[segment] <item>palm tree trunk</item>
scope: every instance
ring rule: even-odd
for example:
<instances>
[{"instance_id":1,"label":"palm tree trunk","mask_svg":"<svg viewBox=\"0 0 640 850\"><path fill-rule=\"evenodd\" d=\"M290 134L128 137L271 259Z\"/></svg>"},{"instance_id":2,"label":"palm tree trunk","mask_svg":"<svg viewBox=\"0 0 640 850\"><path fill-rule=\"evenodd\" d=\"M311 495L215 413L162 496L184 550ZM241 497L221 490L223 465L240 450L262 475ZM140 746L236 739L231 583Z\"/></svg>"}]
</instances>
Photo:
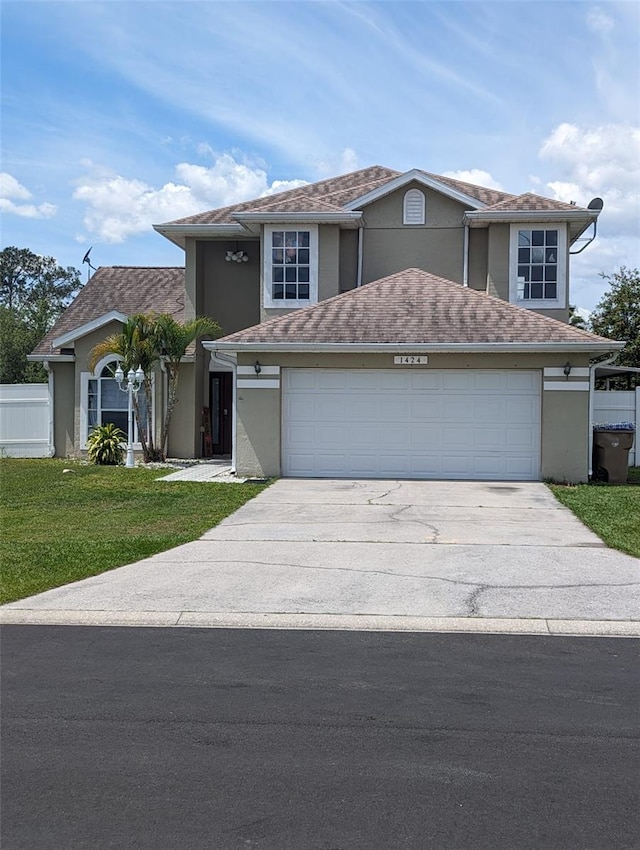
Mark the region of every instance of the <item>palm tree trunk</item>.
<instances>
[{"instance_id":1,"label":"palm tree trunk","mask_svg":"<svg viewBox=\"0 0 640 850\"><path fill-rule=\"evenodd\" d=\"M177 400L178 369L174 369L171 364L167 364L168 387L167 394L167 406L162 425L160 443L160 447L163 454L166 457L168 450L168 437L170 424Z\"/></svg>"}]
</instances>

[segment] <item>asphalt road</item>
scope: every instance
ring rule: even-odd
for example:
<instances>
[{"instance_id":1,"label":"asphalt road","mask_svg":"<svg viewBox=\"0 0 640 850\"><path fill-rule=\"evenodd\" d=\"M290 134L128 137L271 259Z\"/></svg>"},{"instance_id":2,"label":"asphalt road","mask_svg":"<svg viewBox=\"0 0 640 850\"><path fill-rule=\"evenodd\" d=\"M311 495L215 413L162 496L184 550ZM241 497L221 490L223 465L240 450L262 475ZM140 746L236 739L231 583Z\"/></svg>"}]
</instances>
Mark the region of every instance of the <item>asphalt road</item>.
<instances>
[{"instance_id":1,"label":"asphalt road","mask_svg":"<svg viewBox=\"0 0 640 850\"><path fill-rule=\"evenodd\" d=\"M632 639L335 632L5 626L2 631L2 850L141 848L312 850L423 848L450 850L546 848L592 850L640 848L638 776L639 643Z\"/></svg>"}]
</instances>

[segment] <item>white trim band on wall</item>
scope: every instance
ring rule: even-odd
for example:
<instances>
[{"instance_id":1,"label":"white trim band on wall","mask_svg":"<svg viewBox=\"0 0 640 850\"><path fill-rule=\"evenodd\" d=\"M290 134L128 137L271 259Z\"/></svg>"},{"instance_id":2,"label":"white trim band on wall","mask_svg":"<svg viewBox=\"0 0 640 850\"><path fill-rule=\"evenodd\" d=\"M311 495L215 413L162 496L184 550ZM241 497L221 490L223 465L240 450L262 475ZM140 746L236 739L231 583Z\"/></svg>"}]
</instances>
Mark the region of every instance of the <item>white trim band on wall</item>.
<instances>
[{"instance_id":1,"label":"white trim band on wall","mask_svg":"<svg viewBox=\"0 0 640 850\"><path fill-rule=\"evenodd\" d=\"M544 367L544 377L566 377L564 367ZM570 377L589 377L590 372L589 367L572 367L570 370Z\"/></svg>"},{"instance_id":2,"label":"white trim band on wall","mask_svg":"<svg viewBox=\"0 0 640 850\"><path fill-rule=\"evenodd\" d=\"M589 391L590 387L589 382L551 381L544 381L543 387L544 391L552 390L561 391Z\"/></svg>"},{"instance_id":3,"label":"white trim band on wall","mask_svg":"<svg viewBox=\"0 0 640 850\"><path fill-rule=\"evenodd\" d=\"M245 389L279 389L280 385L280 381L279 378L275 379L262 379L258 378L254 379L238 378L237 385L238 391Z\"/></svg>"},{"instance_id":4,"label":"white trim band on wall","mask_svg":"<svg viewBox=\"0 0 640 850\"><path fill-rule=\"evenodd\" d=\"M280 376L280 366L276 366L260 365L260 374L265 375ZM255 366L237 366L237 375L246 375L255 376L256 374Z\"/></svg>"}]
</instances>

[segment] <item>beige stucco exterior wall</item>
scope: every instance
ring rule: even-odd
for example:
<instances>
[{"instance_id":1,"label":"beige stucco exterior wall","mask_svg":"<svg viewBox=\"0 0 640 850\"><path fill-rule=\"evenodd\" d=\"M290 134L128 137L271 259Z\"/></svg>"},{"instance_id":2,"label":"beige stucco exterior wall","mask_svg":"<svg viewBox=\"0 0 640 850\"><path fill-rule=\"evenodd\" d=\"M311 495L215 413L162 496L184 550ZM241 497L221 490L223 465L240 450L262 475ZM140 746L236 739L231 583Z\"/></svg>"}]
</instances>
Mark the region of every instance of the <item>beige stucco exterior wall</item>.
<instances>
[{"instance_id":1,"label":"beige stucco exterior wall","mask_svg":"<svg viewBox=\"0 0 640 850\"><path fill-rule=\"evenodd\" d=\"M573 481L586 481L588 476L588 391L547 391L541 390L541 459L540 478ZM281 389L243 389L238 395L238 421L236 466L238 475L256 477L278 476L281 472ZM438 369L513 369L540 370L542 387L544 383L543 367L563 367L569 358L574 367L588 366L588 358L584 356L522 354L518 355L490 354L430 354L428 366L415 368ZM393 354L272 354L253 351L251 355L239 355L238 365L251 365L258 358L262 365L278 365L282 368L399 368L392 365ZM570 377L567 383L586 382L585 378Z\"/></svg>"},{"instance_id":2,"label":"beige stucco exterior wall","mask_svg":"<svg viewBox=\"0 0 640 850\"><path fill-rule=\"evenodd\" d=\"M196 364L192 362L182 362L180 368L178 387L178 401L174 410L169 430L168 451L168 457L177 458L191 458L199 456L200 442L196 443L195 400L195 384Z\"/></svg>"},{"instance_id":3,"label":"beige stucco exterior wall","mask_svg":"<svg viewBox=\"0 0 640 850\"><path fill-rule=\"evenodd\" d=\"M341 292L356 288L357 284L358 254L358 230L350 230L344 229L340 231L339 262L340 266L339 275L339 288Z\"/></svg>"},{"instance_id":4,"label":"beige stucco exterior wall","mask_svg":"<svg viewBox=\"0 0 640 850\"><path fill-rule=\"evenodd\" d=\"M340 290L339 282L340 268L340 230L338 225L320 225L318 236L319 240L318 275L318 301L325 300L339 294Z\"/></svg>"},{"instance_id":5,"label":"beige stucco exterior wall","mask_svg":"<svg viewBox=\"0 0 640 850\"><path fill-rule=\"evenodd\" d=\"M542 477L552 479L559 482L583 482L588 480L589 458L589 435L588 431L589 415L589 393L585 391L549 391L543 391L542 418L543 448L542 461Z\"/></svg>"},{"instance_id":6,"label":"beige stucco exterior wall","mask_svg":"<svg viewBox=\"0 0 640 850\"><path fill-rule=\"evenodd\" d=\"M199 307L197 300L197 243L195 239L187 237L185 240L185 296L184 315L185 321L189 321L197 316Z\"/></svg>"},{"instance_id":7,"label":"beige stucco exterior wall","mask_svg":"<svg viewBox=\"0 0 640 850\"><path fill-rule=\"evenodd\" d=\"M365 207L363 213L365 223L363 249L363 284L414 266L462 284L464 231L463 222L464 206L447 197L416 183L411 183ZM426 225L403 225L403 202L405 193L415 187L424 193L426 205Z\"/></svg>"},{"instance_id":8,"label":"beige stucco exterior wall","mask_svg":"<svg viewBox=\"0 0 640 850\"><path fill-rule=\"evenodd\" d=\"M281 412L281 389L238 389L237 400L237 420L236 465L237 474L246 477L270 477L279 475L281 466L281 443L280 434Z\"/></svg>"},{"instance_id":9,"label":"beige stucco exterior wall","mask_svg":"<svg viewBox=\"0 0 640 850\"><path fill-rule=\"evenodd\" d=\"M199 241L197 248L197 296L198 315L204 315L213 319L221 326L224 336L260 323L260 246L259 239L238 241ZM226 262L225 257L227 251L237 250L245 250L250 258L246 263Z\"/></svg>"},{"instance_id":10,"label":"beige stucco exterior wall","mask_svg":"<svg viewBox=\"0 0 640 850\"><path fill-rule=\"evenodd\" d=\"M54 377L54 444L56 457L65 457L74 454L75 412L75 364L71 362L51 362L50 367Z\"/></svg>"},{"instance_id":11,"label":"beige stucco exterior wall","mask_svg":"<svg viewBox=\"0 0 640 850\"><path fill-rule=\"evenodd\" d=\"M469 228L468 269L468 286L473 289L481 291L487 291L488 255L488 229Z\"/></svg>"},{"instance_id":12,"label":"beige stucco exterior wall","mask_svg":"<svg viewBox=\"0 0 640 850\"><path fill-rule=\"evenodd\" d=\"M487 262L487 275L486 290L488 294L498 297L509 302L509 250L510 228L509 224L491 224L488 229Z\"/></svg>"}]
</instances>

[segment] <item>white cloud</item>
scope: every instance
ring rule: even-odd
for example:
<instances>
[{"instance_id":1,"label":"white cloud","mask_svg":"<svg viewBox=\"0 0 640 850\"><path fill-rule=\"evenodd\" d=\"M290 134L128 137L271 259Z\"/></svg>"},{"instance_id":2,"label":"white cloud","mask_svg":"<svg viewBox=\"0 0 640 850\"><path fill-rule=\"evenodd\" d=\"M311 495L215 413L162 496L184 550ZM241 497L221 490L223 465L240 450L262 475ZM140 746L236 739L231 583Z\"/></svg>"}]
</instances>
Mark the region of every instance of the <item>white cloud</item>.
<instances>
[{"instance_id":1,"label":"white cloud","mask_svg":"<svg viewBox=\"0 0 640 850\"><path fill-rule=\"evenodd\" d=\"M0 173L0 196L4 199L9 199L28 200L32 197L32 193L25 187L21 184L13 176L6 172Z\"/></svg>"},{"instance_id":2,"label":"white cloud","mask_svg":"<svg viewBox=\"0 0 640 850\"><path fill-rule=\"evenodd\" d=\"M604 199L604 209L599 221L606 232L612 234L638 234L640 201L640 129L628 125L612 124L589 128L563 123L556 128L542 145L539 156L548 162L557 176L546 184L555 199L574 202L584 207L595 195Z\"/></svg>"},{"instance_id":3,"label":"white cloud","mask_svg":"<svg viewBox=\"0 0 640 850\"><path fill-rule=\"evenodd\" d=\"M83 224L89 232L110 243L121 243L130 235L151 230L152 224L188 216L209 209L229 205L253 198L270 195L306 184L300 180L269 182L265 169L238 161L230 153L215 156L213 165L205 166L183 162L178 164L175 169L177 180L156 188L136 179L129 179L94 168L92 174L81 179L73 194L74 199L83 202L87 207Z\"/></svg>"},{"instance_id":4,"label":"white cloud","mask_svg":"<svg viewBox=\"0 0 640 850\"><path fill-rule=\"evenodd\" d=\"M591 7L587 14L587 24L592 31L603 36L608 36L614 30L614 22L612 18L604 12L602 8L598 7Z\"/></svg>"},{"instance_id":5,"label":"white cloud","mask_svg":"<svg viewBox=\"0 0 640 850\"><path fill-rule=\"evenodd\" d=\"M593 197L598 196L604 200L604 208L598 220L597 238L585 251L572 257L572 302L583 308L593 310L607 289L607 283L599 276L601 272L611 273L622 265L633 267L640 265L640 129L624 124L611 124L592 127L580 127L574 124L564 123L554 129L542 145L539 154L555 178L545 182L551 196L564 202L574 201L581 206L586 206ZM592 233L590 228L585 237Z\"/></svg>"},{"instance_id":6,"label":"white cloud","mask_svg":"<svg viewBox=\"0 0 640 850\"><path fill-rule=\"evenodd\" d=\"M34 204L17 203L14 201L29 201L32 197L32 193L9 173L4 172L0 174L0 212L9 213L25 218L51 218L56 214L57 208L53 205L48 203Z\"/></svg>"},{"instance_id":7,"label":"white cloud","mask_svg":"<svg viewBox=\"0 0 640 850\"><path fill-rule=\"evenodd\" d=\"M503 191L503 186L488 172L481 169L473 168L474 169L450 171L444 172L443 176L458 180L472 184Z\"/></svg>"},{"instance_id":8,"label":"white cloud","mask_svg":"<svg viewBox=\"0 0 640 850\"><path fill-rule=\"evenodd\" d=\"M347 147L337 156L317 162L315 167L317 174L320 179L337 176L358 170L360 167L357 154L352 148Z\"/></svg>"}]
</instances>

